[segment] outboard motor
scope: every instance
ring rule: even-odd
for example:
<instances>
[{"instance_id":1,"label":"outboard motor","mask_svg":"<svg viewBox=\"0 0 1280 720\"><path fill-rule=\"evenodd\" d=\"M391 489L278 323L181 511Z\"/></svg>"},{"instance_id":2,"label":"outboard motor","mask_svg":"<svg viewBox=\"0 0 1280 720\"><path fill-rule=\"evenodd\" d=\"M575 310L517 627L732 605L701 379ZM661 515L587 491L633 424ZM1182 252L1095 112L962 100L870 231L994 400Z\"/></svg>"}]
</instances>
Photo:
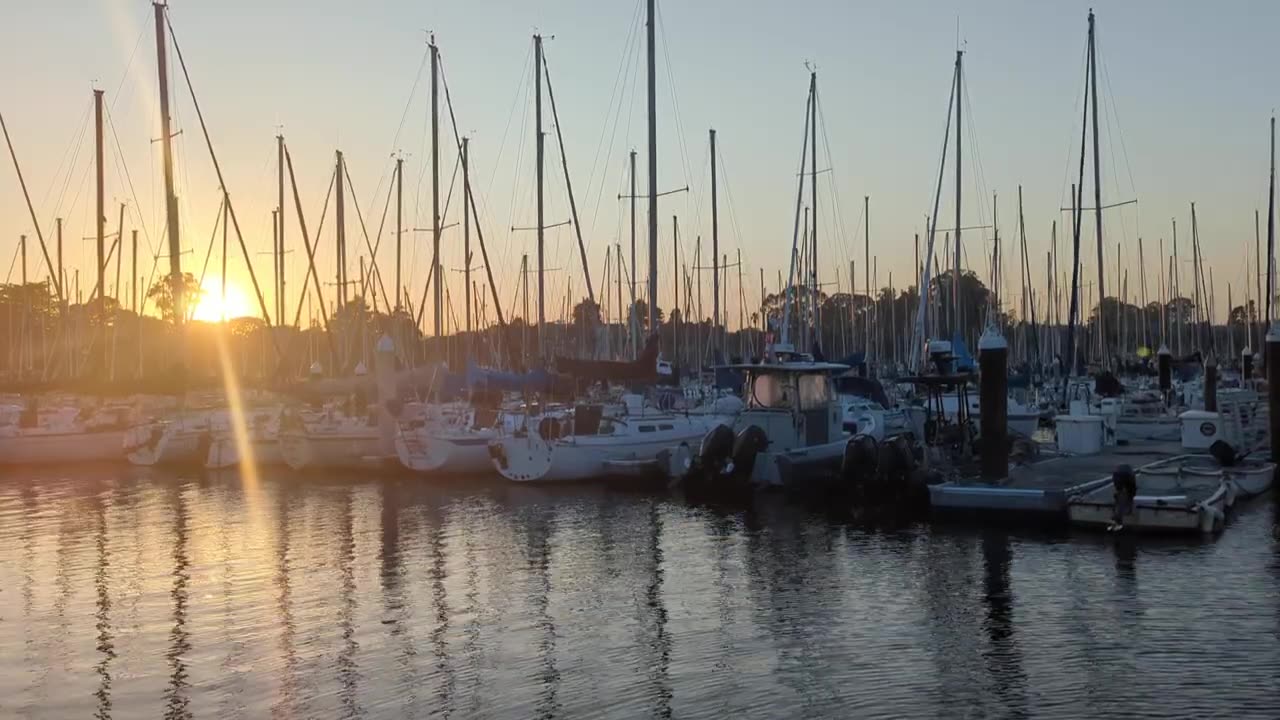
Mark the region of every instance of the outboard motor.
<instances>
[{"instance_id":1,"label":"outboard motor","mask_svg":"<svg viewBox=\"0 0 1280 720\"><path fill-rule=\"evenodd\" d=\"M705 471L720 473L730 461L734 451L735 441L733 430L727 425L719 424L703 437L698 453L698 466Z\"/></svg>"},{"instance_id":2,"label":"outboard motor","mask_svg":"<svg viewBox=\"0 0 1280 720\"><path fill-rule=\"evenodd\" d=\"M878 472L879 460L879 443L870 435L860 434L853 437L847 442L841 464L841 476L848 487L860 495L864 494Z\"/></svg>"},{"instance_id":3,"label":"outboard motor","mask_svg":"<svg viewBox=\"0 0 1280 720\"><path fill-rule=\"evenodd\" d=\"M768 447L768 439L764 430L754 424L739 432L732 446L732 461L731 466L726 468L726 472L745 478L749 478L753 471L757 455Z\"/></svg>"}]
</instances>

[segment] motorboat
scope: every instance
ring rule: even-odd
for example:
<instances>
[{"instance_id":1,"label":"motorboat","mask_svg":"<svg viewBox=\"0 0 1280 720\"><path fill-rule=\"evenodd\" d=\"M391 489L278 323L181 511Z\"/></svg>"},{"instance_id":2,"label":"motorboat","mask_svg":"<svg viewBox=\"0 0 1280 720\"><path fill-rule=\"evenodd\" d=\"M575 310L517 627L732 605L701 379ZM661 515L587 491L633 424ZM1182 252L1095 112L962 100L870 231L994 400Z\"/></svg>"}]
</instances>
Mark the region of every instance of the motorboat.
<instances>
[{"instance_id":1,"label":"motorboat","mask_svg":"<svg viewBox=\"0 0 1280 720\"><path fill-rule=\"evenodd\" d=\"M759 487L780 487L796 485L834 475L840 469L849 437L844 430L844 409L835 393L832 376L848 369L845 365L814 361L806 356L775 350L776 359L768 362L726 366L745 375L744 388L745 407L732 423L716 430L700 445L691 444L676 450L675 457L689 457L683 468L678 463L672 471L687 482L746 483Z\"/></svg>"}]
</instances>

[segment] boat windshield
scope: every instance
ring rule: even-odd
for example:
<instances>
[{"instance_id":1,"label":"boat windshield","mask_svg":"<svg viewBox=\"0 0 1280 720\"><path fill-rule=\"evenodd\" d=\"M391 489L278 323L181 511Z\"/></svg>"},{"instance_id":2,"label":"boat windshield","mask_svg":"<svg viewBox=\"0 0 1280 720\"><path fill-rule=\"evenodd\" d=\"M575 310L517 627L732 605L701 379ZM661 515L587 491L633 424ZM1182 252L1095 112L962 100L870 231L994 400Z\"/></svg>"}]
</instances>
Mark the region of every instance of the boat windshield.
<instances>
[{"instance_id":1,"label":"boat windshield","mask_svg":"<svg viewBox=\"0 0 1280 720\"><path fill-rule=\"evenodd\" d=\"M801 374L798 379L800 406L801 410L808 410L825 408L831 400L831 385L826 374Z\"/></svg>"},{"instance_id":2,"label":"boat windshield","mask_svg":"<svg viewBox=\"0 0 1280 720\"><path fill-rule=\"evenodd\" d=\"M790 382L790 377L782 374L762 373L753 376L751 380L751 390L748 407L759 408L789 409L794 406L794 387Z\"/></svg>"}]
</instances>

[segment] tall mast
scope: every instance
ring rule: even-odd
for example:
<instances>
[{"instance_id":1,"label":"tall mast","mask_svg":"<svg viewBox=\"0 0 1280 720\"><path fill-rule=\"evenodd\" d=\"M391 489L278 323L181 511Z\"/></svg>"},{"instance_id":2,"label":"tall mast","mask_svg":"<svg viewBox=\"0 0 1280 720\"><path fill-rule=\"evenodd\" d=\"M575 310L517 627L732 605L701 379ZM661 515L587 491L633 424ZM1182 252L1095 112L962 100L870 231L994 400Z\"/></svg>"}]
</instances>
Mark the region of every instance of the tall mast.
<instances>
[{"instance_id":1,"label":"tall mast","mask_svg":"<svg viewBox=\"0 0 1280 720\"><path fill-rule=\"evenodd\" d=\"M869 249L869 196L864 196L864 285L869 303L867 310L864 314L864 325L866 337L866 343L864 350L869 360L872 350L872 329L871 324L872 312L875 306L875 299L871 279L871 263Z\"/></svg>"},{"instance_id":2,"label":"tall mast","mask_svg":"<svg viewBox=\"0 0 1280 720\"><path fill-rule=\"evenodd\" d=\"M1145 274L1146 269L1143 245L1143 239L1139 237L1139 265L1143 272L1138 272L1139 280L1139 286L1141 309L1140 317L1142 318L1142 343L1144 347L1150 348L1150 344L1147 317L1147 300Z\"/></svg>"},{"instance_id":3,"label":"tall mast","mask_svg":"<svg viewBox=\"0 0 1280 720\"><path fill-rule=\"evenodd\" d=\"M617 357L621 358L621 351L625 344L625 338L628 330L622 324L627 321L623 318L629 317L629 312L624 316L622 300L623 296L622 290L623 282L621 243L615 243L614 253L615 257L616 296L619 325L619 336L618 353Z\"/></svg>"},{"instance_id":4,"label":"tall mast","mask_svg":"<svg viewBox=\"0 0 1280 720\"><path fill-rule=\"evenodd\" d=\"M284 253L285 243L284 183L285 172L284 141L282 133L277 135L278 177L278 188L277 206L275 214L276 226L278 234L276 247L272 250L277 256L277 267L276 284L277 324L283 324L286 311L286 300L284 295L285 279Z\"/></svg>"},{"instance_id":5,"label":"tall mast","mask_svg":"<svg viewBox=\"0 0 1280 720\"><path fill-rule=\"evenodd\" d=\"M711 196L713 275L712 282L713 292L712 343L713 347L717 346L718 335L720 323L719 281L718 204L718 190L716 144L716 129L709 129L711 172Z\"/></svg>"},{"instance_id":6,"label":"tall mast","mask_svg":"<svg viewBox=\"0 0 1280 720\"><path fill-rule=\"evenodd\" d=\"M658 277L657 268L658 245L657 190L656 90L655 0L647 0L647 84L648 106L648 153L649 175L648 181L649 215L648 219L649 239L649 283L648 324L649 332L655 332L657 328Z\"/></svg>"},{"instance_id":7,"label":"tall mast","mask_svg":"<svg viewBox=\"0 0 1280 720\"><path fill-rule=\"evenodd\" d=\"M465 302L466 316L465 330L468 334L468 351L471 342L470 335L472 331L472 292L471 269L470 230L470 208L468 203L463 201L464 254ZM469 137L463 137L461 148L461 165L463 177L464 197L470 197L469 170Z\"/></svg>"},{"instance_id":8,"label":"tall mast","mask_svg":"<svg viewBox=\"0 0 1280 720\"><path fill-rule=\"evenodd\" d=\"M1172 285L1174 298L1173 302L1177 313L1173 321L1177 327L1176 338L1176 353L1181 356L1183 349L1183 329L1187 320L1181 301L1181 267L1178 260L1178 249L1176 227L1176 219L1172 219L1172 253L1174 272L1171 283Z\"/></svg>"},{"instance_id":9,"label":"tall mast","mask_svg":"<svg viewBox=\"0 0 1280 720\"><path fill-rule=\"evenodd\" d=\"M1254 269L1256 289L1256 299L1253 311L1249 315L1251 339L1255 332L1255 328L1262 329L1258 322L1260 310L1259 305L1263 302L1262 291L1262 275L1260 246L1259 217L1259 212L1255 209L1255 250ZM1260 335L1256 340L1252 340L1254 351L1260 351L1262 346L1262 339Z\"/></svg>"},{"instance_id":10,"label":"tall mast","mask_svg":"<svg viewBox=\"0 0 1280 720\"><path fill-rule=\"evenodd\" d=\"M272 252L273 266L273 290L275 309L275 321L278 326L283 324L283 313L281 312L282 300L280 296L281 261L279 239L279 212L276 208L272 210L273 244Z\"/></svg>"},{"instance_id":11,"label":"tall mast","mask_svg":"<svg viewBox=\"0 0 1280 720\"><path fill-rule=\"evenodd\" d=\"M542 351L542 344L545 321L544 290L544 192L543 184L544 144L542 117L542 37L536 33L533 37L535 54L534 69L535 90L536 206L537 267L538 273L538 291L537 300L538 322L537 342L540 355Z\"/></svg>"},{"instance_id":12,"label":"tall mast","mask_svg":"<svg viewBox=\"0 0 1280 720\"><path fill-rule=\"evenodd\" d=\"M1099 310L1098 319L1100 350L1100 359L1104 367L1109 367L1109 357L1106 343L1105 324L1105 314L1100 310L1105 299L1105 273L1100 176L1098 108L1096 66L1095 17L1091 9L1088 18L1088 43L1092 122L1093 145L1092 149L1094 178L1095 219L1098 265L1098 288Z\"/></svg>"},{"instance_id":13,"label":"tall mast","mask_svg":"<svg viewBox=\"0 0 1280 720\"><path fill-rule=\"evenodd\" d=\"M636 315L636 235L636 203L637 199L636 184L636 151L632 150L630 154L630 197L631 203L630 234L631 240L629 273L630 285L630 296L631 304L627 314L633 357L638 354L638 319Z\"/></svg>"},{"instance_id":14,"label":"tall mast","mask_svg":"<svg viewBox=\"0 0 1280 720\"><path fill-rule=\"evenodd\" d=\"M395 286L393 290L395 298L395 311L399 312L402 308L403 285L402 280L402 252L403 224L403 157L396 157L396 233L395 254L396 258L395 275Z\"/></svg>"},{"instance_id":15,"label":"tall mast","mask_svg":"<svg viewBox=\"0 0 1280 720\"><path fill-rule=\"evenodd\" d=\"M679 254L679 233L678 216L672 215L673 223L672 227L673 231L672 243L673 249L673 301L672 308L673 312L668 315L672 325L672 337L673 341L671 350L673 359L679 360L678 352L679 344L679 326L675 323L679 316L679 308L680 286L679 277L680 273Z\"/></svg>"},{"instance_id":16,"label":"tall mast","mask_svg":"<svg viewBox=\"0 0 1280 720\"><path fill-rule=\"evenodd\" d=\"M1275 273L1275 133L1276 124L1274 114L1270 120L1270 160L1268 202L1267 242L1268 250L1268 260L1266 268L1266 289L1267 293L1265 301L1266 324L1269 331L1272 319Z\"/></svg>"},{"instance_id":17,"label":"tall mast","mask_svg":"<svg viewBox=\"0 0 1280 720\"><path fill-rule=\"evenodd\" d=\"M340 311L344 306L346 297L345 276L345 206L343 154L339 149L336 154L335 184L336 268L335 282L336 286L336 309Z\"/></svg>"},{"instance_id":18,"label":"tall mast","mask_svg":"<svg viewBox=\"0 0 1280 720\"><path fill-rule=\"evenodd\" d=\"M105 274L106 270L105 243L104 170L103 119L103 90L94 90L95 128L95 140L96 206L96 273L97 287L94 298L105 298L106 294Z\"/></svg>"},{"instance_id":19,"label":"tall mast","mask_svg":"<svg viewBox=\"0 0 1280 720\"><path fill-rule=\"evenodd\" d=\"M172 139L168 87L167 58L165 32L165 12L167 5L162 2L153 2L161 121L161 137L166 207L170 276L175 322L181 325L186 315L183 277L181 269L181 248L177 200L174 190L174 177L172 151Z\"/></svg>"},{"instance_id":20,"label":"tall mast","mask_svg":"<svg viewBox=\"0 0 1280 720\"><path fill-rule=\"evenodd\" d=\"M138 232L135 228L131 234L131 309L135 315L138 313L138 283L137 260L137 248Z\"/></svg>"},{"instance_id":21,"label":"tall mast","mask_svg":"<svg viewBox=\"0 0 1280 720\"><path fill-rule=\"evenodd\" d=\"M440 184L439 161L439 124L438 101L439 52L433 35L430 42L431 64L431 98L433 205L433 242L432 267L435 274L434 293L434 337L442 336L443 304L443 279L440 272L441 264L440 247L441 243Z\"/></svg>"},{"instance_id":22,"label":"tall mast","mask_svg":"<svg viewBox=\"0 0 1280 720\"><path fill-rule=\"evenodd\" d=\"M811 205L813 221L811 227L811 249L810 256L812 291L811 299L813 306L812 311L813 335L812 342L821 346L820 304L818 298L820 290L818 278L818 214L816 178L817 174L816 162L817 158L816 132L817 116L817 102L816 71L811 71L810 103L811 119L810 125L811 139L810 145Z\"/></svg>"},{"instance_id":23,"label":"tall mast","mask_svg":"<svg viewBox=\"0 0 1280 720\"><path fill-rule=\"evenodd\" d=\"M962 50L957 50L955 68L955 103L956 125L955 164L955 212L953 264L952 293L952 308L953 316L952 339L961 335L962 315L960 305L961 258L962 158L962 127L963 93Z\"/></svg>"}]
</instances>

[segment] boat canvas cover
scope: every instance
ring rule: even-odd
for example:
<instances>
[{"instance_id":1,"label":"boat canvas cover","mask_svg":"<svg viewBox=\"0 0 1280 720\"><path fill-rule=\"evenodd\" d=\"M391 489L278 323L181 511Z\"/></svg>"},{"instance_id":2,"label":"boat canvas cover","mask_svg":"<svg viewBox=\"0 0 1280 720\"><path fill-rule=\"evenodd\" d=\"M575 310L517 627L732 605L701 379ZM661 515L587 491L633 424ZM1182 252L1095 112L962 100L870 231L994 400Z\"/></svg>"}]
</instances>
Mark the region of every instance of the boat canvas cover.
<instances>
[{"instance_id":1,"label":"boat canvas cover","mask_svg":"<svg viewBox=\"0 0 1280 720\"><path fill-rule=\"evenodd\" d=\"M655 381L658 377L657 365L659 336L655 334L650 336L638 358L634 361L617 361L587 360L557 357L555 361L556 370L560 373L571 377L578 383L588 383L597 381L619 383Z\"/></svg>"}]
</instances>

